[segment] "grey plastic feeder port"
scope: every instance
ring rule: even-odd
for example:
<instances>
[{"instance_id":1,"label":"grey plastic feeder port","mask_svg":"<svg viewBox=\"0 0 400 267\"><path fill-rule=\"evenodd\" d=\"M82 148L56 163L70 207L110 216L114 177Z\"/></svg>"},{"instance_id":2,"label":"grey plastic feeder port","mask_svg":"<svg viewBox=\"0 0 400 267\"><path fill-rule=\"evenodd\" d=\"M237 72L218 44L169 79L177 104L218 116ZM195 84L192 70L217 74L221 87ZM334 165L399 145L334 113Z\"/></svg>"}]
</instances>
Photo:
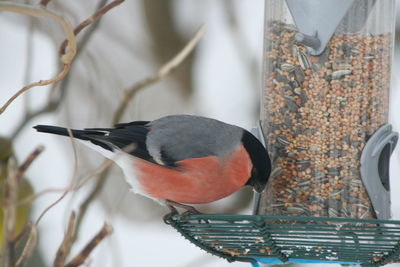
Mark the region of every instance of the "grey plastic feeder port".
<instances>
[{"instance_id":1,"label":"grey plastic feeder port","mask_svg":"<svg viewBox=\"0 0 400 267\"><path fill-rule=\"evenodd\" d=\"M390 124L386 124L377 130L370 138L366 144L362 152L360 161L361 165L360 169L362 180L367 191L378 219L383 219L385 220L390 218L390 193L389 170L389 163L390 157L398 141L398 133L392 131L392 127Z\"/></svg>"}]
</instances>

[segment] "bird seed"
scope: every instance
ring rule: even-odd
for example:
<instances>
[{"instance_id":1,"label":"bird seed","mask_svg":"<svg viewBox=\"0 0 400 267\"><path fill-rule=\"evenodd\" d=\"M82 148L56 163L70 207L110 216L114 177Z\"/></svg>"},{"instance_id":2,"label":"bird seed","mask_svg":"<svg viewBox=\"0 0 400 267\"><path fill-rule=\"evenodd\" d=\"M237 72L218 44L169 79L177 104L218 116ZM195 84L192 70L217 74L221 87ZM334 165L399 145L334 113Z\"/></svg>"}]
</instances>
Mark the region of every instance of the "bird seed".
<instances>
[{"instance_id":1,"label":"bird seed","mask_svg":"<svg viewBox=\"0 0 400 267\"><path fill-rule=\"evenodd\" d=\"M388 122L388 109L391 57L392 50L391 43L392 35L388 33L373 36L369 34L334 34L321 56L311 56L305 46L294 41L294 36L297 32L294 26L274 21L266 33L264 72L264 83L262 120L267 146L273 165L272 175L266 190L262 196L260 214L300 216L315 216L365 218L376 218L369 198L362 184L360 173L360 159L361 153L370 136L380 127Z\"/></svg>"}]
</instances>

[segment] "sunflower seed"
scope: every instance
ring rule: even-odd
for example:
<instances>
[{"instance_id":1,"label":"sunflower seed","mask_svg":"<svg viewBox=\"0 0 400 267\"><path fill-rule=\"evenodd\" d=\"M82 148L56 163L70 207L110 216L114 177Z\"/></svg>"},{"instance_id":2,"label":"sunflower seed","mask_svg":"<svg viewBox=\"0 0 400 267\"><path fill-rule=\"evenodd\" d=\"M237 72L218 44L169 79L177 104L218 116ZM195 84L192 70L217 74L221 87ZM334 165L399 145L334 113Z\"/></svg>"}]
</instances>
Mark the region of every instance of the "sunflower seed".
<instances>
[{"instance_id":1,"label":"sunflower seed","mask_svg":"<svg viewBox=\"0 0 400 267\"><path fill-rule=\"evenodd\" d=\"M294 65L287 63L285 63L281 65L281 68L283 71L292 72L294 69L295 68Z\"/></svg>"},{"instance_id":2,"label":"sunflower seed","mask_svg":"<svg viewBox=\"0 0 400 267\"><path fill-rule=\"evenodd\" d=\"M301 91L300 93L300 97L302 104L305 104L308 100L308 98L304 91Z\"/></svg>"},{"instance_id":3,"label":"sunflower seed","mask_svg":"<svg viewBox=\"0 0 400 267\"><path fill-rule=\"evenodd\" d=\"M288 206L287 211L293 213L291 212L296 213L305 213L306 211L305 209L297 207L289 207Z\"/></svg>"},{"instance_id":4,"label":"sunflower seed","mask_svg":"<svg viewBox=\"0 0 400 267\"><path fill-rule=\"evenodd\" d=\"M338 70L333 72L332 75L332 79L339 79L346 75L350 74L351 72L351 70L347 70L345 69L343 70Z\"/></svg>"},{"instance_id":5,"label":"sunflower seed","mask_svg":"<svg viewBox=\"0 0 400 267\"><path fill-rule=\"evenodd\" d=\"M337 210L333 208L329 208L328 211L329 216L332 217L338 217L339 214L338 214Z\"/></svg>"},{"instance_id":6,"label":"sunflower seed","mask_svg":"<svg viewBox=\"0 0 400 267\"><path fill-rule=\"evenodd\" d=\"M352 179L350 179L350 185L356 187L358 187L362 185L361 179L360 181L359 178L354 176L353 175ZM350 178L352 177L348 177Z\"/></svg>"},{"instance_id":7,"label":"sunflower seed","mask_svg":"<svg viewBox=\"0 0 400 267\"><path fill-rule=\"evenodd\" d=\"M296 103L296 102L293 97L287 96L285 96L285 102L287 106L289 111L293 112L297 112L298 108L299 108L297 104Z\"/></svg>"},{"instance_id":8,"label":"sunflower seed","mask_svg":"<svg viewBox=\"0 0 400 267\"><path fill-rule=\"evenodd\" d=\"M298 47L295 45L293 45L292 50L292 54L294 58L298 57L299 51Z\"/></svg>"},{"instance_id":9,"label":"sunflower seed","mask_svg":"<svg viewBox=\"0 0 400 267\"><path fill-rule=\"evenodd\" d=\"M287 188L284 190L290 194L294 194L294 191L291 189Z\"/></svg>"},{"instance_id":10,"label":"sunflower seed","mask_svg":"<svg viewBox=\"0 0 400 267\"><path fill-rule=\"evenodd\" d=\"M335 158L339 157L343 155L343 151L338 149L334 149L330 151L330 155L331 157L335 157Z\"/></svg>"},{"instance_id":11,"label":"sunflower seed","mask_svg":"<svg viewBox=\"0 0 400 267\"><path fill-rule=\"evenodd\" d=\"M304 182L299 183L296 185L301 186L309 186L311 182L312 181L306 181Z\"/></svg>"},{"instance_id":12,"label":"sunflower seed","mask_svg":"<svg viewBox=\"0 0 400 267\"><path fill-rule=\"evenodd\" d=\"M295 87L298 87L298 85L303 83L304 81L305 75L302 69L297 66L296 68L295 66L294 72L296 80L298 83L299 84Z\"/></svg>"},{"instance_id":13,"label":"sunflower seed","mask_svg":"<svg viewBox=\"0 0 400 267\"><path fill-rule=\"evenodd\" d=\"M298 135L303 134L304 130L304 126L302 125L297 125L295 128L295 134Z\"/></svg>"},{"instance_id":14,"label":"sunflower seed","mask_svg":"<svg viewBox=\"0 0 400 267\"><path fill-rule=\"evenodd\" d=\"M309 68L311 68L311 64L306 53L301 50L299 50L298 57L299 62L302 69L305 70Z\"/></svg>"},{"instance_id":15,"label":"sunflower seed","mask_svg":"<svg viewBox=\"0 0 400 267\"><path fill-rule=\"evenodd\" d=\"M288 84L287 84L283 87L284 89L286 94L288 92L292 92L293 91L292 87Z\"/></svg>"},{"instance_id":16,"label":"sunflower seed","mask_svg":"<svg viewBox=\"0 0 400 267\"><path fill-rule=\"evenodd\" d=\"M286 138L286 137L282 135L278 135L276 138L277 142L280 144L285 146L290 144L290 143Z\"/></svg>"},{"instance_id":17,"label":"sunflower seed","mask_svg":"<svg viewBox=\"0 0 400 267\"><path fill-rule=\"evenodd\" d=\"M329 196L333 196L343 193L343 188L342 190L330 193Z\"/></svg>"}]
</instances>

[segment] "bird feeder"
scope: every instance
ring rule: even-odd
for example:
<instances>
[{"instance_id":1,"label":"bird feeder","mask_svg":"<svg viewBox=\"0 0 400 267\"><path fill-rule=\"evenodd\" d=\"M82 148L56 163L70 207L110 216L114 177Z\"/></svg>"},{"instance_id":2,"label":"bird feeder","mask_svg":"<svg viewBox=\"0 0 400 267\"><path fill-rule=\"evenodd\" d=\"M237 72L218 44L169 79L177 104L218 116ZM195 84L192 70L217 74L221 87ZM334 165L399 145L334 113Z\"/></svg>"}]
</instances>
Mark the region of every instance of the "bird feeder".
<instances>
[{"instance_id":1,"label":"bird feeder","mask_svg":"<svg viewBox=\"0 0 400 267\"><path fill-rule=\"evenodd\" d=\"M390 80L393 47L394 13L394 0L318 0L266 0L266 9L263 96L262 125L273 168L268 186L260 201L259 214L294 216L369 218L390 219L389 176L388 172L390 155L397 141L398 136L388 123Z\"/></svg>"},{"instance_id":2,"label":"bird feeder","mask_svg":"<svg viewBox=\"0 0 400 267\"><path fill-rule=\"evenodd\" d=\"M358 264L377 266L400 260L400 221L390 220L390 200L389 159L399 137L388 122L390 83L394 37L395 0L266 0L261 122L257 133L264 142L272 162L272 172L265 191L255 197L254 215L227 215L221 214L173 215L166 220L185 237L204 250L232 261L245 261L254 263L279 264L288 262Z\"/></svg>"}]
</instances>

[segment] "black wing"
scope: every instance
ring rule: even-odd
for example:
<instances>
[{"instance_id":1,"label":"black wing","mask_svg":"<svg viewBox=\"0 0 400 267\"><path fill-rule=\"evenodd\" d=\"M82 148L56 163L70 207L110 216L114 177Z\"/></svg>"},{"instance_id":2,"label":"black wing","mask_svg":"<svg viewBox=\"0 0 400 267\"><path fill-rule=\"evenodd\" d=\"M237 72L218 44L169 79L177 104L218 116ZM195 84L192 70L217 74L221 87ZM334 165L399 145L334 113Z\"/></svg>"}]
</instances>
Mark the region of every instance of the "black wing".
<instances>
[{"instance_id":1,"label":"black wing","mask_svg":"<svg viewBox=\"0 0 400 267\"><path fill-rule=\"evenodd\" d=\"M107 150L114 151L115 147L122 149L131 144L136 144L135 150L128 152L132 155L149 161L154 162L146 147L146 141L147 135L150 130L146 125L149 121L136 121L130 123L118 124L113 128L89 128L82 130L71 130L74 138L89 141L94 144L98 145ZM40 132L51 133L66 136L68 136L68 132L66 128L46 125L38 125L33 127Z\"/></svg>"}]
</instances>

